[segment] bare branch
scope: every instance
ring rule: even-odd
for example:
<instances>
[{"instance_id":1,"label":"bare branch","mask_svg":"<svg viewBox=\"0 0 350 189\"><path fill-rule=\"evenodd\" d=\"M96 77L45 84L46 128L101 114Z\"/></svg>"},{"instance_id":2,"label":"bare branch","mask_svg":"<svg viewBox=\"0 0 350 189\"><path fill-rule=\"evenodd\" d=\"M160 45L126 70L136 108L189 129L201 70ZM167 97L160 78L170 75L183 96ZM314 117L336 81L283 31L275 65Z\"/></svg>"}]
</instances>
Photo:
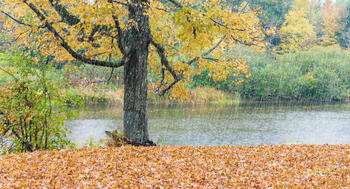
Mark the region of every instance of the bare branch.
<instances>
[{"instance_id":1,"label":"bare branch","mask_svg":"<svg viewBox=\"0 0 350 189\"><path fill-rule=\"evenodd\" d=\"M113 15L114 22L117 29L118 34L117 39L118 46L120 50L123 54L125 54L125 50L123 40L123 34L124 36L122 29L121 29L118 17L115 15Z\"/></svg>"},{"instance_id":2,"label":"bare branch","mask_svg":"<svg viewBox=\"0 0 350 189\"><path fill-rule=\"evenodd\" d=\"M112 0L108 0L109 3L115 3L120 4L126 7L129 7L130 5L131 4L120 2L121 1Z\"/></svg>"},{"instance_id":3,"label":"bare branch","mask_svg":"<svg viewBox=\"0 0 350 189\"><path fill-rule=\"evenodd\" d=\"M160 56L161 60L161 64L165 66L165 67L171 74L174 78L178 78L178 77L175 71L171 68L168 60L165 54L165 49L159 44L158 44L153 40L151 40L151 44L155 47L156 47L158 55Z\"/></svg>"},{"instance_id":4,"label":"bare branch","mask_svg":"<svg viewBox=\"0 0 350 189\"><path fill-rule=\"evenodd\" d=\"M157 7L154 7L155 9L163 11L166 13L168 13L170 12L165 9Z\"/></svg>"},{"instance_id":5,"label":"bare branch","mask_svg":"<svg viewBox=\"0 0 350 189\"><path fill-rule=\"evenodd\" d=\"M111 80L114 73L114 68L112 68L109 78L106 80L104 81L108 83L109 81L110 83L110 79Z\"/></svg>"},{"instance_id":6,"label":"bare branch","mask_svg":"<svg viewBox=\"0 0 350 189\"><path fill-rule=\"evenodd\" d=\"M12 77L17 81L19 80L15 75L5 69L1 67L0 66L0 70L1 70L6 73Z\"/></svg>"},{"instance_id":7,"label":"bare branch","mask_svg":"<svg viewBox=\"0 0 350 189\"><path fill-rule=\"evenodd\" d=\"M70 55L76 59L88 64L100 66L109 67L119 67L124 65L124 57L121 61L117 62L110 62L91 59L83 55L79 54L71 48L67 42L65 40L57 31L46 19L44 15L36 8L34 4L30 3L29 4L27 0L22 1L33 11L42 22L45 22L45 26L49 31L53 33L57 40L59 40L60 44Z\"/></svg>"},{"instance_id":8,"label":"bare branch","mask_svg":"<svg viewBox=\"0 0 350 189\"><path fill-rule=\"evenodd\" d=\"M13 17L9 14L1 10L0 12L7 16L8 17L15 22L21 25L28 26L28 27L32 27L32 25L28 24L25 23Z\"/></svg>"},{"instance_id":9,"label":"bare branch","mask_svg":"<svg viewBox=\"0 0 350 189\"><path fill-rule=\"evenodd\" d=\"M241 31L241 32L245 31L245 29L231 28L228 26L222 23L221 23L218 21L214 19L210 18L211 21L215 23L214 24L218 25L229 30L236 31Z\"/></svg>"},{"instance_id":10,"label":"bare branch","mask_svg":"<svg viewBox=\"0 0 350 189\"><path fill-rule=\"evenodd\" d=\"M250 46L256 45L258 44L252 42L250 43L246 43L248 42L242 41L237 39L232 36L231 37L233 41L234 39L234 41L243 45ZM256 41L258 40L254 38L253 42L254 41Z\"/></svg>"},{"instance_id":11,"label":"bare branch","mask_svg":"<svg viewBox=\"0 0 350 189\"><path fill-rule=\"evenodd\" d=\"M216 62L220 61L219 60L219 59L208 57L203 57L204 59Z\"/></svg>"},{"instance_id":12,"label":"bare branch","mask_svg":"<svg viewBox=\"0 0 350 189\"><path fill-rule=\"evenodd\" d=\"M80 21L80 19L76 16L72 14L63 6L59 4L59 0L49 0L49 1L51 5L55 10L61 17L62 21L67 24L72 26L78 24Z\"/></svg>"},{"instance_id":13,"label":"bare branch","mask_svg":"<svg viewBox=\"0 0 350 189\"><path fill-rule=\"evenodd\" d=\"M163 66L162 66L161 70L162 78L160 84L161 87L164 83L165 75L165 70ZM159 86L158 89L159 91Z\"/></svg>"},{"instance_id":14,"label":"bare branch","mask_svg":"<svg viewBox=\"0 0 350 189\"><path fill-rule=\"evenodd\" d=\"M157 44L152 38L151 43L155 48L156 48L157 52L160 57L162 66L162 80L160 86L158 86L158 90L160 95L162 96L163 95L169 90L179 81L182 79L170 66L170 64L165 54L165 49L159 44ZM159 89L164 85L163 80L164 82L164 70L163 66L165 67L167 71L171 74L175 81L166 88L161 91Z\"/></svg>"},{"instance_id":15,"label":"bare branch","mask_svg":"<svg viewBox=\"0 0 350 189\"><path fill-rule=\"evenodd\" d=\"M175 87L173 86L183 78L177 74L170 66L170 64L165 54L165 49L159 44L158 44L153 40L151 40L151 44L157 49L157 52L161 59L162 69L162 79L160 85L157 90L161 96L163 95L172 88ZM207 51L202 54L202 55L195 58L186 63L190 65L193 63L199 60L199 59L208 55L213 51L223 42L226 37L226 35L224 35L217 44ZM174 82L173 82L167 87L162 90L159 89L164 85L163 80L164 82L164 72L163 65L166 69L166 70L170 72L174 79Z\"/></svg>"},{"instance_id":16,"label":"bare branch","mask_svg":"<svg viewBox=\"0 0 350 189\"><path fill-rule=\"evenodd\" d=\"M245 3L247 4L241 9L240 13L243 13L244 10L245 12L245 10L250 3L250 0L249 0Z\"/></svg>"},{"instance_id":17,"label":"bare branch","mask_svg":"<svg viewBox=\"0 0 350 189\"><path fill-rule=\"evenodd\" d=\"M223 42L226 37L226 35L224 35L217 44L210 49L206 52L204 53L200 56L194 58L188 62L186 63L190 65L193 63L197 61L202 57L204 57L208 55L213 51Z\"/></svg>"},{"instance_id":18,"label":"bare branch","mask_svg":"<svg viewBox=\"0 0 350 189\"><path fill-rule=\"evenodd\" d=\"M175 0L167 0L170 2L178 8L182 8L181 9L184 7L179 1Z\"/></svg>"},{"instance_id":19,"label":"bare branch","mask_svg":"<svg viewBox=\"0 0 350 189\"><path fill-rule=\"evenodd\" d=\"M172 89L177 82L181 80L176 80L173 82L166 88L161 91L159 91L159 95L162 96L166 93L171 89Z\"/></svg>"},{"instance_id":20,"label":"bare branch","mask_svg":"<svg viewBox=\"0 0 350 189\"><path fill-rule=\"evenodd\" d=\"M8 13L5 12L1 10L0 12L2 13L13 21L17 23L18 24L23 25L28 27L32 27L34 26L23 22L18 19L15 18ZM37 28L44 28L44 26L40 26Z\"/></svg>"}]
</instances>

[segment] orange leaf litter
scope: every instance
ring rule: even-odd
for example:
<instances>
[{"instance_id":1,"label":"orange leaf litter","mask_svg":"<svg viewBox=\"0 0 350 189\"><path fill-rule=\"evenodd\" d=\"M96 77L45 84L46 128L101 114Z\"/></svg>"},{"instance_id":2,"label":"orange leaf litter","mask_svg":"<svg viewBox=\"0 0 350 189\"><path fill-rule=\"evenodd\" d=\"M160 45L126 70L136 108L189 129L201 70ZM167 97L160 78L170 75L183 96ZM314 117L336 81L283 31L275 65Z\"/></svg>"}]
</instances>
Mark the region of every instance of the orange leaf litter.
<instances>
[{"instance_id":1,"label":"orange leaf litter","mask_svg":"<svg viewBox=\"0 0 350 189\"><path fill-rule=\"evenodd\" d=\"M327 188L345 188L350 187L350 145L267 145L263 146L203 146L197 147L181 146L134 147L130 146L111 148L86 148L69 150L41 151L30 153L4 155L0 156L0 188L233 188L265 188L269 187L278 188L312 188L316 187Z\"/></svg>"}]
</instances>

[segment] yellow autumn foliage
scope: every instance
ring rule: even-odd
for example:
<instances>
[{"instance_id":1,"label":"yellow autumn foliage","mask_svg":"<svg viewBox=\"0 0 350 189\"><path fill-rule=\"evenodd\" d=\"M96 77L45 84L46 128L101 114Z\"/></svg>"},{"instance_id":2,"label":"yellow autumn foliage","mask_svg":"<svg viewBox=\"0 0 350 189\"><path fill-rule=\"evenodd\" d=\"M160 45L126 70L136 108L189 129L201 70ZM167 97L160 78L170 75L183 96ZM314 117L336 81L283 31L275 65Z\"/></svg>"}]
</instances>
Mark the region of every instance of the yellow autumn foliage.
<instances>
[{"instance_id":1,"label":"yellow autumn foliage","mask_svg":"<svg viewBox=\"0 0 350 189\"><path fill-rule=\"evenodd\" d=\"M145 1L148 8L146 13L149 17L149 23L151 30L152 40L163 48L169 61L169 66L180 76L183 81L190 79L193 74L201 72L205 69L209 69L215 81L225 80L229 72L234 71L238 74L248 74L248 67L244 60L233 57L223 57L222 52L238 43L249 45L263 46L262 37L259 27L259 22L256 11L232 12L230 8L223 5L224 0L209 0L203 1L185 0L180 3L175 0L166 3L155 0ZM2 18L6 22L4 26L13 37L18 39L17 45L39 50L44 55L54 56L57 61L71 61L75 60L69 52L61 47L64 42L75 51L87 57L102 61L121 59L122 55L117 39L119 34L118 29L126 30L138 23L128 18L129 10L127 6L131 1L123 0L117 1L101 0L97 1L43 0L2 0L2 6L0 10L7 14L0 14ZM160 78L155 89L160 89L170 85L176 79L160 62L160 58L155 47L151 46L148 61L148 67ZM170 90L170 97L183 98L188 94L184 83L180 82ZM30 6L39 7L41 12L45 14L45 20L40 20L36 14L31 10ZM64 19L56 6L65 8L71 19ZM46 23L50 23L58 33L49 32ZM120 28L116 27L116 20L118 20ZM239 80L233 83L238 84Z\"/></svg>"},{"instance_id":2,"label":"yellow autumn foliage","mask_svg":"<svg viewBox=\"0 0 350 189\"><path fill-rule=\"evenodd\" d=\"M292 6L292 8L285 17L285 21L282 26L280 30L281 40L281 52L284 53L291 52L295 52L301 50L309 49L313 44L312 42L316 39L316 33L314 30L314 26L309 23L308 17L308 13L310 9L310 0L295 0Z\"/></svg>"},{"instance_id":3,"label":"yellow autumn foliage","mask_svg":"<svg viewBox=\"0 0 350 189\"><path fill-rule=\"evenodd\" d=\"M320 45L322 46L329 47L338 47L338 41L336 36L336 32L339 31L340 27L339 22L340 19L339 8L335 7L335 6L332 0L326 0L326 4L321 8L321 12L323 16L322 31L323 36L322 34L320 41Z\"/></svg>"}]
</instances>

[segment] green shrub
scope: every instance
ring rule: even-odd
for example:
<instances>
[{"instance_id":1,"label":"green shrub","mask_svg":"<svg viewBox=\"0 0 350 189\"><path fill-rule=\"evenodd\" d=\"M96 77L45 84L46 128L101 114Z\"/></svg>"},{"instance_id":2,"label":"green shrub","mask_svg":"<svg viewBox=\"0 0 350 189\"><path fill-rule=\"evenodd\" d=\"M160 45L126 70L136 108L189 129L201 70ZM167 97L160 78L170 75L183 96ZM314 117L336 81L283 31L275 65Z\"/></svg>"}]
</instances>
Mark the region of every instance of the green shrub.
<instances>
[{"instance_id":1,"label":"green shrub","mask_svg":"<svg viewBox=\"0 0 350 189\"><path fill-rule=\"evenodd\" d=\"M205 72L198 76L193 77L192 87L205 86L211 86L232 93L239 93L243 99L262 100L303 100L322 101L343 100L350 97L350 70L349 53L345 51L337 49L316 49L282 55L278 57L271 57L261 53L256 53L247 50L237 49L229 53L236 57L242 57L246 59L251 71L252 75L241 84L237 86L231 83L235 78L231 76L228 80L215 83Z\"/></svg>"},{"instance_id":2,"label":"green shrub","mask_svg":"<svg viewBox=\"0 0 350 189\"><path fill-rule=\"evenodd\" d=\"M64 126L65 120L78 115L81 100L77 98L64 94L62 88L64 84L49 78L54 75L52 66L43 64L46 60L36 57L40 60L35 64L33 59L20 56L13 63L17 70L10 74L13 80L1 86L0 103L0 143L2 153L17 152L21 152L50 149L54 149L72 147L73 145L66 137L67 130Z\"/></svg>"}]
</instances>

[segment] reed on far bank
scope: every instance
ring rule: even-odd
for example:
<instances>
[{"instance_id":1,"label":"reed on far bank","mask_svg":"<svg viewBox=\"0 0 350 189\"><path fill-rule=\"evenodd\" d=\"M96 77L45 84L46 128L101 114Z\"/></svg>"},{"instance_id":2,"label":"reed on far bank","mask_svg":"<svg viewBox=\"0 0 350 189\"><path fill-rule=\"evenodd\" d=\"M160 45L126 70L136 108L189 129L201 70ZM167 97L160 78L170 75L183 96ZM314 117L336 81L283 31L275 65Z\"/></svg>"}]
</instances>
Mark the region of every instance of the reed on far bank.
<instances>
[{"instance_id":1,"label":"reed on far bank","mask_svg":"<svg viewBox=\"0 0 350 189\"><path fill-rule=\"evenodd\" d=\"M212 87L199 87L190 90L190 95L188 99L184 103L184 99L171 99L167 96L160 96L154 93L149 93L148 98L148 104L155 105L159 105L182 104L186 103L189 104L235 104L239 103L239 98L234 96L233 94L230 94L221 90L216 89ZM91 88L82 88L77 87L66 89L66 93L72 94L78 96L83 100L85 104L105 104L121 106L123 105L123 100L124 90L121 88L102 88L97 87Z\"/></svg>"},{"instance_id":2,"label":"reed on far bank","mask_svg":"<svg viewBox=\"0 0 350 189\"><path fill-rule=\"evenodd\" d=\"M259 101L275 101L277 100L330 102L331 101L346 101L350 99L350 57L349 51L338 49L332 49L318 48L310 50L280 55L270 56L263 53L258 53L248 49L234 49L229 54L235 57L243 57L246 59L251 71L251 76L238 85L231 84L235 77L232 73L226 81L215 82L209 77L207 72L193 78L192 87L211 86L231 94L238 94L244 99Z\"/></svg>"}]
</instances>

